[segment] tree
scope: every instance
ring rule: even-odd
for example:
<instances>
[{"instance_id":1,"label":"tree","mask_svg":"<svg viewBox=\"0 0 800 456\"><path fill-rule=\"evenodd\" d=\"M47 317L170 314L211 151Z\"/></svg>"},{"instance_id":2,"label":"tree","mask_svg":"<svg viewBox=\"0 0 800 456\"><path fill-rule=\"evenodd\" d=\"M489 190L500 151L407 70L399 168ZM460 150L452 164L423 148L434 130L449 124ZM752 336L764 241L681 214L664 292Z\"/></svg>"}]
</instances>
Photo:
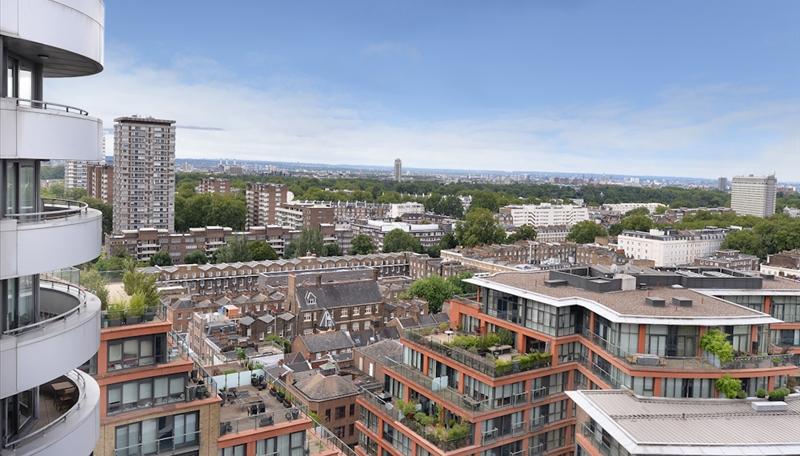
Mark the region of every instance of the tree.
<instances>
[{"instance_id":1,"label":"tree","mask_svg":"<svg viewBox=\"0 0 800 456\"><path fill-rule=\"evenodd\" d=\"M625 217L620 221L620 223L612 225L609 230L609 235L618 235L623 231L627 230L638 231L648 231L653 227L653 223L649 216L640 213L636 213ZM643 209L646 211L646 208L638 208Z\"/></svg>"},{"instance_id":2,"label":"tree","mask_svg":"<svg viewBox=\"0 0 800 456\"><path fill-rule=\"evenodd\" d=\"M105 310L108 304L109 293L107 287L107 283L105 279L99 271L92 269L91 269L80 272L80 283L89 291L100 299L102 309Z\"/></svg>"},{"instance_id":3,"label":"tree","mask_svg":"<svg viewBox=\"0 0 800 456\"><path fill-rule=\"evenodd\" d=\"M739 230L728 233L722 243L721 248L738 250L744 253L765 257L765 250L758 235L752 230Z\"/></svg>"},{"instance_id":4,"label":"tree","mask_svg":"<svg viewBox=\"0 0 800 456\"><path fill-rule=\"evenodd\" d=\"M92 208L100 211L102 215L102 229L104 234L111 233L113 229L113 208L111 204L108 204L99 199L87 196L83 196L80 200Z\"/></svg>"},{"instance_id":5,"label":"tree","mask_svg":"<svg viewBox=\"0 0 800 456\"><path fill-rule=\"evenodd\" d=\"M590 220L580 222L572 226L566 240L582 244L593 243L596 237L606 236L608 233L602 226Z\"/></svg>"},{"instance_id":6,"label":"tree","mask_svg":"<svg viewBox=\"0 0 800 456\"><path fill-rule=\"evenodd\" d=\"M383 252L387 253L394 252L400 252L409 251L419 253L423 250L418 238L398 228L391 231L385 235L383 245Z\"/></svg>"},{"instance_id":7,"label":"tree","mask_svg":"<svg viewBox=\"0 0 800 456\"><path fill-rule=\"evenodd\" d=\"M625 217L628 217L636 215L644 215L646 216L650 214L650 210L645 207L639 207L629 211L624 214Z\"/></svg>"},{"instance_id":8,"label":"tree","mask_svg":"<svg viewBox=\"0 0 800 456\"><path fill-rule=\"evenodd\" d=\"M284 257L291 258L297 256L305 256L309 254L320 256L323 250L323 238L319 229L309 228L303 230L299 236L287 246Z\"/></svg>"},{"instance_id":9,"label":"tree","mask_svg":"<svg viewBox=\"0 0 800 456\"><path fill-rule=\"evenodd\" d=\"M488 210L493 213L499 212L499 203L497 194L494 192L482 191L472 193L472 200L470 206L470 211L483 208Z\"/></svg>"},{"instance_id":10,"label":"tree","mask_svg":"<svg viewBox=\"0 0 800 456\"><path fill-rule=\"evenodd\" d=\"M477 286L464 282L465 279L473 278L473 273L466 271L453 276L447 277L449 278L445 279L458 289L457 294L471 294L477 292Z\"/></svg>"},{"instance_id":11,"label":"tree","mask_svg":"<svg viewBox=\"0 0 800 456\"><path fill-rule=\"evenodd\" d=\"M323 246L320 256L326 256L324 257L333 256L341 256L342 253L339 244L335 242L325 242Z\"/></svg>"},{"instance_id":12,"label":"tree","mask_svg":"<svg viewBox=\"0 0 800 456\"><path fill-rule=\"evenodd\" d=\"M458 241L453 233L446 233L442 238L439 243L439 250L443 250L456 248L458 245Z\"/></svg>"},{"instance_id":13,"label":"tree","mask_svg":"<svg viewBox=\"0 0 800 456\"><path fill-rule=\"evenodd\" d=\"M131 296L137 293L141 293L144 297L147 307L153 307L157 305L159 301L158 294L156 287L156 276L136 270L129 270L123 276L123 284L125 293Z\"/></svg>"},{"instance_id":14,"label":"tree","mask_svg":"<svg viewBox=\"0 0 800 456\"><path fill-rule=\"evenodd\" d=\"M459 288L440 276L432 276L415 281L409 288L407 292L408 296L418 297L426 300L428 304L428 313L437 313L441 311L444 301L450 298L455 294L459 292Z\"/></svg>"},{"instance_id":15,"label":"tree","mask_svg":"<svg viewBox=\"0 0 800 456\"><path fill-rule=\"evenodd\" d=\"M226 244L220 247L213 253L214 263L227 263L251 261L252 259L252 254L247 242L245 238L234 238L228 240Z\"/></svg>"},{"instance_id":16,"label":"tree","mask_svg":"<svg viewBox=\"0 0 800 456\"><path fill-rule=\"evenodd\" d=\"M205 264L209 261L204 251L196 250L189 253L185 256L183 260L185 264Z\"/></svg>"},{"instance_id":17,"label":"tree","mask_svg":"<svg viewBox=\"0 0 800 456\"><path fill-rule=\"evenodd\" d=\"M515 232L508 236L507 242L512 243L516 242L520 240L535 240L537 236L537 231L531 224L526 224L519 227Z\"/></svg>"},{"instance_id":18,"label":"tree","mask_svg":"<svg viewBox=\"0 0 800 456\"><path fill-rule=\"evenodd\" d=\"M483 208L472 209L468 212L464 221L457 224L455 232L459 244L466 247L472 247L477 245L490 244L498 244L504 242L506 238L505 231L501 228L491 212L487 209Z\"/></svg>"},{"instance_id":19,"label":"tree","mask_svg":"<svg viewBox=\"0 0 800 456\"><path fill-rule=\"evenodd\" d=\"M716 380L715 383L716 389L730 399L734 399L738 397L740 392L742 391L742 383L740 379L736 379L727 374L725 374Z\"/></svg>"},{"instance_id":20,"label":"tree","mask_svg":"<svg viewBox=\"0 0 800 456\"><path fill-rule=\"evenodd\" d=\"M351 243L351 254L357 255L361 255L372 254L377 250L375 245L370 237L364 234L359 234L354 237Z\"/></svg>"},{"instance_id":21,"label":"tree","mask_svg":"<svg viewBox=\"0 0 800 456\"><path fill-rule=\"evenodd\" d=\"M168 252L161 250L155 254L151 257L149 262L150 266L172 266L173 262Z\"/></svg>"},{"instance_id":22,"label":"tree","mask_svg":"<svg viewBox=\"0 0 800 456\"><path fill-rule=\"evenodd\" d=\"M262 240L258 241L252 241L247 244L247 248L249 251L251 259L255 261L276 260L278 259L278 256L274 249L265 241Z\"/></svg>"}]
</instances>

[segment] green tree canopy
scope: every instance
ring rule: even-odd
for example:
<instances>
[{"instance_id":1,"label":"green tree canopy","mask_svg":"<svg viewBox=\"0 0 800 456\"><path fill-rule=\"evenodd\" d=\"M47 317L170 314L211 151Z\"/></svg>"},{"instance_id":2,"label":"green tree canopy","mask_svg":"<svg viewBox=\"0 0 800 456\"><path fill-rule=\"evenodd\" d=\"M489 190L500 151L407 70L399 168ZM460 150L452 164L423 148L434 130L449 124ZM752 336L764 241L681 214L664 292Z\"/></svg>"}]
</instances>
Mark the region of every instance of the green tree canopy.
<instances>
[{"instance_id":1,"label":"green tree canopy","mask_svg":"<svg viewBox=\"0 0 800 456\"><path fill-rule=\"evenodd\" d=\"M342 254L341 249L338 243L334 242L327 242L323 244L321 256L339 256Z\"/></svg>"},{"instance_id":2,"label":"green tree canopy","mask_svg":"<svg viewBox=\"0 0 800 456\"><path fill-rule=\"evenodd\" d=\"M498 212L500 205L496 192L482 191L472 193L472 201L470 205L470 211L483 208L488 210L493 213Z\"/></svg>"},{"instance_id":3,"label":"green tree canopy","mask_svg":"<svg viewBox=\"0 0 800 456\"><path fill-rule=\"evenodd\" d=\"M385 253L410 251L412 252L421 253L423 249L418 239L412 235L398 228L391 231L385 235L383 244L383 250Z\"/></svg>"},{"instance_id":4,"label":"green tree canopy","mask_svg":"<svg viewBox=\"0 0 800 456\"><path fill-rule=\"evenodd\" d=\"M451 298L455 294L459 292L460 288L447 280L439 276L432 276L415 281L407 291L408 296L418 297L426 300L428 304L428 313L436 313L441 311L444 301Z\"/></svg>"},{"instance_id":5,"label":"green tree canopy","mask_svg":"<svg viewBox=\"0 0 800 456\"><path fill-rule=\"evenodd\" d=\"M596 237L606 236L608 233L602 226L590 220L577 223L573 225L567 237L568 241L584 244L594 242Z\"/></svg>"},{"instance_id":6,"label":"green tree canopy","mask_svg":"<svg viewBox=\"0 0 800 456\"><path fill-rule=\"evenodd\" d=\"M439 246L440 250L452 249L458 247L458 241L453 233L450 232L445 234L439 242Z\"/></svg>"},{"instance_id":7,"label":"green tree canopy","mask_svg":"<svg viewBox=\"0 0 800 456\"><path fill-rule=\"evenodd\" d=\"M456 294L469 294L476 293L477 287L474 285L464 282L465 279L473 278L473 272L466 271L458 274L454 276L451 276L446 279L449 282L457 289Z\"/></svg>"},{"instance_id":8,"label":"green tree canopy","mask_svg":"<svg viewBox=\"0 0 800 456\"><path fill-rule=\"evenodd\" d=\"M92 208L100 211L102 215L102 229L104 234L112 233L113 228L113 208L111 204L108 204L99 199L86 196L79 199Z\"/></svg>"},{"instance_id":9,"label":"green tree canopy","mask_svg":"<svg viewBox=\"0 0 800 456\"><path fill-rule=\"evenodd\" d=\"M364 234L357 234L351 242L351 254L358 255L372 254L377 250L375 245L370 237Z\"/></svg>"},{"instance_id":10,"label":"green tree canopy","mask_svg":"<svg viewBox=\"0 0 800 456\"><path fill-rule=\"evenodd\" d=\"M204 251L198 250L190 252L185 256L183 260L185 264L207 264L208 260L207 256Z\"/></svg>"},{"instance_id":11,"label":"green tree canopy","mask_svg":"<svg viewBox=\"0 0 800 456\"><path fill-rule=\"evenodd\" d=\"M217 248L213 255L214 261L216 263L227 263L251 261L253 259L251 249L249 248L247 240L243 238L233 238L227 240L226 244Z\"/></svg>"},{"instance_id":12,"label":"green tree canopy","mask_svg":"<svg viewBox=\"0 0 800 456\"><path fill-rule=\"evenodd\" d=\"M149 262L150 266L172 266L173 262L168 252L163 250L161 250L155 254L151 257Z\"/></svg>"},{"instance_id":13,"label":"green tree canopy","mask_svg":"<svg viewBox=\"0 0 800 456\"><path fill-rule=\"evenodd\" d=\"M526 224L519 227L515 232L508 236L507 242L512 243L516 242L520 240L535 240L537 236L537 231L531 224Z\"/></svg>"},{"instance_id":14,"label":"green tree canopy","mask_svg":"<svg viewBox=\"0 0 800 456\"><path fill-rule=\"evenodd\" d=\"M609 234L614 235L618 235L623 231L627 230L642 231L648 232L653 227L653 223L649 216L638 213L624 217L618 224L612 225L609 230ZM639 208L643 210L647 208Z\"/></svg>"},{"instance_id":15,"label":"green tree canopy","mask_svg":"<svg viewBox=\"0 0 800 456\"><path fill-rule=\"evenodd\" d=\"M301 257L309 254L321 256L323 249L323 238L320 231L318 229L308 228L302 231L298 238L289 243L287 247L284 255L286 258Z\"/></svg>"},{"instance_id":16,"label":"green tree canopy","mask_svg":"<svg viewBox=\"0 0 800 456\"><path fill-rule=\"evenodd\" d=\"M463 205L457 195L449 195L443 196L439 194L432 194L424 203L426 210L437 214L449 216L455 218L459 218L463 217Z\"/></svg>"},{"instance_id":17,"label":"green tree canopy","mask_svg":"<svg viewBox=\"0 0 800 456\"><path fill-rule=\"evenodd\" d=\"M91 269L80 272L80 284L100 299L102 309L105 310L108 304L109 293L107 287L107 282L100 272L94 269Z\"/></svg>"},{"instance_id":18,"label":"green tree canopy","mask_svg":"<svg viewBox=\"0 0 800 456\"><path fill-rule=\"evenodd\" d=\"M123 284L125 292L131 296L137 293L143 294L147 307L155 307L159 301L158 293L156 287L156 276L136 270L128 270L123 276Z\"/></svg>"},{"instance_id":19,"label":"green tree canopy","mask_svg":"<svg viewBox=\"0 0 800 456\"><path fill-rule=\"evenodd\" d=\"M276 260L278 259L278 256L274 249L267 242L263 240L257 241L252 241L247 244L247 248L249 251L251 259L255 261Z\"/></svg>"},{"instance_id":20,"label":"green tree canopy","mask_svg":"<svg viewBox=\"0 0 800 456\"><path fill-rule=\"evenodd\" d=\"M471 247L484 244L498 244L504 242L506 238L505 232L499 225L493 214L487 209L481 207L476 209L472 209L468 212L464 221L457 224L455 232L459 244L466 247Z\"/></svg>"}]
</instances>

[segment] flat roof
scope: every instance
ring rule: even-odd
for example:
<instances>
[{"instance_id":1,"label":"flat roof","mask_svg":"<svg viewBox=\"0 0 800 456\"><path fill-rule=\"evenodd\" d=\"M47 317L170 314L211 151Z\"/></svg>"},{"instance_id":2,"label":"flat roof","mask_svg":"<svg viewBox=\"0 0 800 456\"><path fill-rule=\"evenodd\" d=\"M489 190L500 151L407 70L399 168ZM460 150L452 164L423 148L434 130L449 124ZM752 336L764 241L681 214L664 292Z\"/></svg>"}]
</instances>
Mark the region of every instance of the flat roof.
<instances>
[{"instance_id":1,"label":"flat roof","mask_svg":"<svg viewBox=\"0 0 800 456\"><path fill-rule=\"evenodd\" d=\"M583 390L567 392L568 396L585 412L632 454L729 455L779 455L800 454L800 393L786 398L788 411L757 412L752 407L751 400L654 398L637 396L627 390Z\"/></svg>"},{"instance_id":2,"label":"flat roof","mask_svg":"<svg viewBox=\"0 0 800 456\"><path fill-rule=\"evenodd\" d=\"M644 290L640 289L605 292L592 291L568 285L558 286L546 286L545 281L549 280L549 272L524 272L501 272L486 276L476 277L465 280L473 284L525 297L561 307L571 305L582 305L613 321L624 322L620 317L629 317L640 320L645 319L668 319L683 320L683 324L693 320L702 325L725 324L737 324L730 319L740 320L738 324L753 324L776 323L780 321L764 313L688 288L658 287ZM668 303L663 307L655 307L645 302L647 297L663 297ZM692 299L692 307L677 307L671 303L673 297Z\"/></svg>"}]
</instances>

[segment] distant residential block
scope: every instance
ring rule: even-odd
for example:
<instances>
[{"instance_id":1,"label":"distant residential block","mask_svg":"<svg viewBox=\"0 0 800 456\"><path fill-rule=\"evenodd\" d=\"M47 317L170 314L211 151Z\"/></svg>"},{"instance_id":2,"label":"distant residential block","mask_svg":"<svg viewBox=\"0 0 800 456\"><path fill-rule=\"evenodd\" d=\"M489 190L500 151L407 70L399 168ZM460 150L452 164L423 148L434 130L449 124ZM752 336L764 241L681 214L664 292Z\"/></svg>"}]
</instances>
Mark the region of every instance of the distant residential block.
<instances>
[{"instance_id":1,"label":"distant residential block","mask_svg":"<svg viewBox=\"0 0 800 456\"><path fill-rule=\"evenodd\" d=\"M766 176L737 176L732 179L731 204L731 208L739 215L750 215L758 217L769 217L775 213L776 201L776 191L777 181L774 175Z\"/></svg>"}]
</instances>

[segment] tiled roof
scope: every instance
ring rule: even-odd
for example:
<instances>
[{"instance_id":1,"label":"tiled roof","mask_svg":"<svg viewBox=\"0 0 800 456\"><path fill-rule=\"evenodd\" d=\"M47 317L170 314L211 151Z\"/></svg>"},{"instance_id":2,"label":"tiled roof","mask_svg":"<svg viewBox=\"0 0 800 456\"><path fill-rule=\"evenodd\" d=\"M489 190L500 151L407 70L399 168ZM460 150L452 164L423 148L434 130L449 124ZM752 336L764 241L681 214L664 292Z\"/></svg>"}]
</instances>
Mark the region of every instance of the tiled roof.
<instances>
[{"instance_id":1,"label":"tiled roof","mask_svg":"<svg viewBox=\"0 0 800 456\"><path fill-rule=\"evenodd\" d=\"M316 353L335 350L339 350L347 348L353 348L354 344L350 336L345 331L333 331L324 333L305 335L299 336L309 352Z\"/></svg>"},{"instance_id":2,"label":"tiled roof","mask_svg":"<svg viewBox=\"0 0 800 456\"><path fill-rule=\"evenodd\" d=\"M319 401L358 394L359 390L352 380L338 375L325 376L319 373L300 379L293 385L311 400Z\"/></svg>"},{"instance_id":3,"label":"tiled roof","mask_svg":"<svg viewBox=\"0 0 800 456\"><path fill-rule=\"evenodd\" d=\"M329 283L318 285L312 285L306 284L297 286L296 297L299 308L303 310L309 310L325 308L333 308L381 302L382 298L376 280L360 280L358 281Z\"/></svg>"}]
</instances>

